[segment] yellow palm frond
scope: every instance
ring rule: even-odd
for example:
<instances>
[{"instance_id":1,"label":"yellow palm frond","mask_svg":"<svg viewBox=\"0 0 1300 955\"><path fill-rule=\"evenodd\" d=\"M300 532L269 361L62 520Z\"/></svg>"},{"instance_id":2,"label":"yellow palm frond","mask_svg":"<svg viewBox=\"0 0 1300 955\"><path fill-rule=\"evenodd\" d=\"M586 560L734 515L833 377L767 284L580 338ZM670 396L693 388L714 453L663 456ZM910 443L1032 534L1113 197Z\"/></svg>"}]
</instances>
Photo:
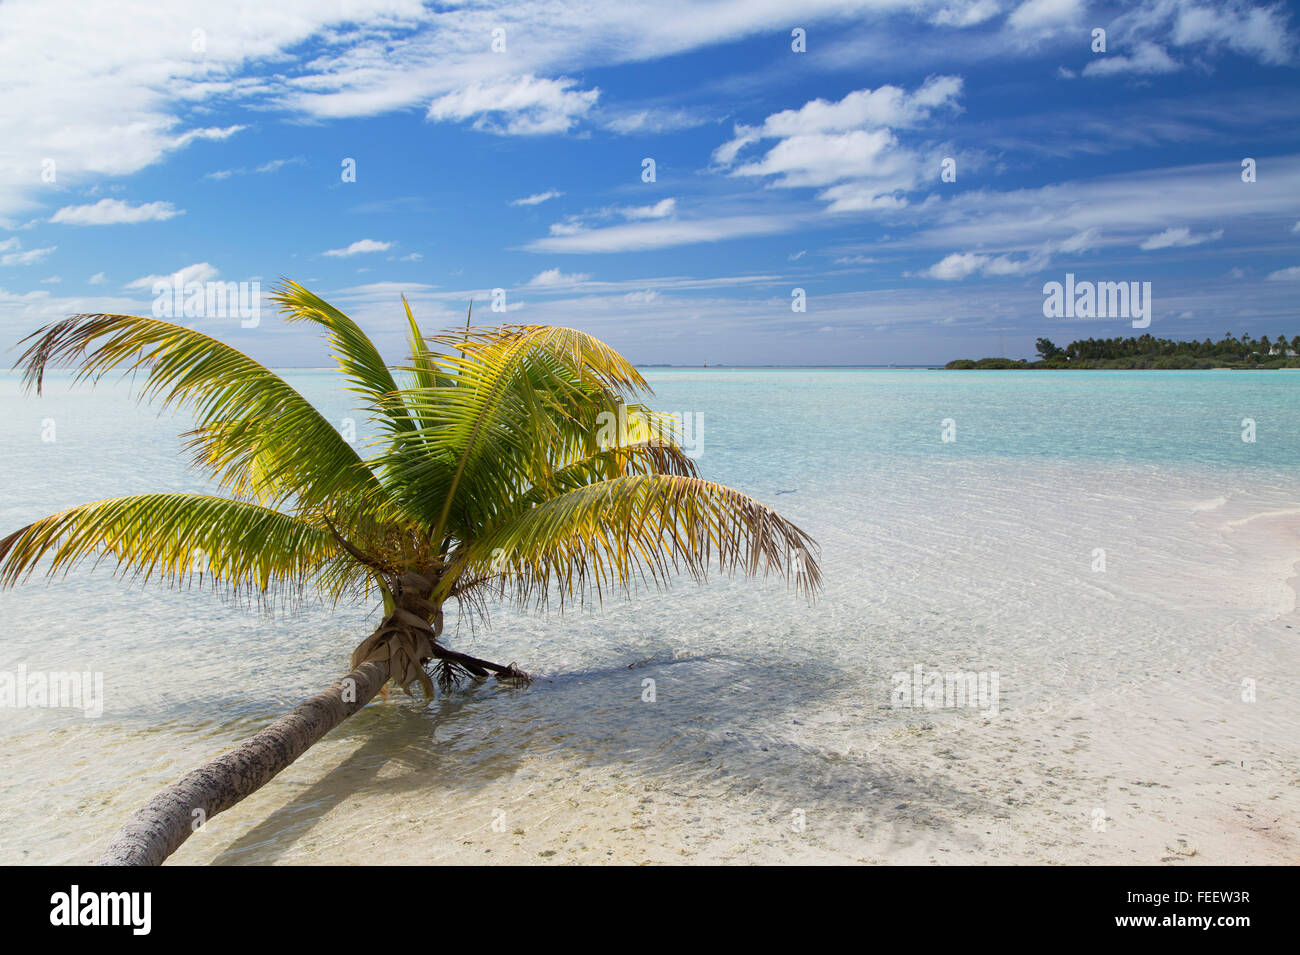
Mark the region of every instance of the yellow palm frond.
<instances>
[{"instance_id":1,"label":"yellow palm frond","mask_svg":"<svg viewBox=\"0 0 1300 955\"><path fill-rule=\"evenodd\" d=\"M433 359L440 370L438 385L409 389L402 397L418 426L370 462L393 482L396 496L412 511L423 515L439 529L457 538L491 521L504 502L545 480L546 476L595 452L600 414L615 419L626 395L646 384L633 366L606 345L580 332L537 326L508 326L443 334L430 341L456 351Z\"/></svg>"},{"instance_id":2,"label":"yellow palm frond","mask_svg":"<svg viewBox=\"0 0 1300 955\"><path fill-rule=\"evenodd\" d=\"M376 409L385 413L380 422L391 428L410 428L410 421L403 408L397 385L389 369L371 340L353 320L343 312L296 283L284 281L277 286L271 300L278 303L285 321L313 321L326 329L337 363L353 386L353 390L367 397Z\"/></svg>"},{"instance_id":3,"label":"yellow palm frond","mask_svg":"<svg viewBox=\"0 0 1300 955\"><path fill-rule=\"evenodd\" d=\"M775 573L794 580L796 589L810 596L821 584L821 573L813 552L816 544L805 533L771 509L734 489L684 475L636 474L586 485L544 501L512 522L468 544L453 563L465 581L499 580L523 602L545 602L551 587L557 587L560 599L613 589L628 590L647 580L663 586L676 571L703 580L712 564L723 572L741 571L750 575Z\"/></svg>"},{"instance_id":4,"label":"yellow palm frond","mask_svg":"<svg viewBox=\"0 0 1300 955\"><path fill-rule=\"evenodd\" d=\"M302 506L337 505L341 499L383 500L382 488L354 450L307 400L271 371L238 350L200 332L154 318L108 314L83 314L50 324L23 341L31 343L19 360L27 384L40 393L47 366L69 363L78 369L76 380L96 380L118 368L125 374L143 372L142 399L158 401L164 409L182 404L194 413L197 427L187 436L198 462L234 494L273 503L293 497Z\"/></svg>"},{"instance_id":5,"label":"yellow palm frond","mask_svg":"<svg viewBox=\"0 0 1300 955\"><path fill-rule=\"evenodd\" d=\"M0 586L10 586L31 575L43 562L48 577L67 572L85 559L110 560L118 571L171 584L185 582L197 574L210 575L213 583L232 589L266 593L272 586L292 588L327 577L335 588L344 585L332 564L339 561L339 548L329 531L287 514L244 501L197 494L146 494L103 500L67 509L26 526L0 541Z\"/></svg>"}]
</instances>

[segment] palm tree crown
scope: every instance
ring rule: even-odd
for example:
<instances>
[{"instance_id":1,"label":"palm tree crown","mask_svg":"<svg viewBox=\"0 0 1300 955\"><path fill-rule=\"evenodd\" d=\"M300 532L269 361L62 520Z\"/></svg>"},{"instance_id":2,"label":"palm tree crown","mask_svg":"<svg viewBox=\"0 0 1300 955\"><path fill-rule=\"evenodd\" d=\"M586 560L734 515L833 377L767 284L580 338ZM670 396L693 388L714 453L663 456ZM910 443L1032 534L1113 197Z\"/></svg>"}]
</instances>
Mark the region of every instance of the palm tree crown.
<instances>
[{"instance_id":1,"label":"palm tree crown","mask_svg":"<svg viewBox=\"0 0 1300 955\"><path fill-rule=\"evenodd\" d=\"M114 559L119 570L177 585L199 574L231 591L315 593L383 600L384 622L354 651L353 664L382 659L396 683L433 689L424 664L437 657L437 677L445 686L484 662L446 651L439 642L445 601L477 611L494 595L540 604L665 582L679 571L701 580L710 569L782 574L809 595L821 584L810 537L772 510L736 490L702 480L674 437L672 418L656 415L634 400L650 386L625 358L592 336L567 328L518 325L466 329L425 338L407 306L410 357L394 372L351 318L299 285L285 282L273 297L286 319L322 325L349 388L363 398L379 438L361 455L319 411L274 372L209 335L155 318L83 313L34 332L20 361L27 385L39 392L47 365L72 364L83 381L117 370L138 375L142 397L192 411L196 426L184 436L197 466L216 481L220 494L143 494L97 501L45 517L0 540L0 586L12 586L44 563L51 576L89 557ZM625 433L610 441L602 422L651 421L648 440ZM524 678L522 672L489 664L500 676Z\"/></svg>"}]
</instances>

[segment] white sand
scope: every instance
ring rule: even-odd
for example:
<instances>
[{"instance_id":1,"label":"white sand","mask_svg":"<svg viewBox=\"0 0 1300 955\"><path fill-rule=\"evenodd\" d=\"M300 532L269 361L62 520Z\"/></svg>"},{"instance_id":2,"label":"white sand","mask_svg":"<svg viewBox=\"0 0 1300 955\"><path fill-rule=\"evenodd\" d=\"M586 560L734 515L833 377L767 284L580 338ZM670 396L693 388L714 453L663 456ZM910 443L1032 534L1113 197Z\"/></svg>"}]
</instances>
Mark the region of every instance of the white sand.
<instances>
[{"instance_id":1,"label":"white sand","mask_svg":"<svg viewBox=\"0 0 1300 955\"><path fill-rule=\"evenodd\" d=\"M811 610L780 589L725 581L556 620L499 616L471 650L533 667L544 676L525 692L482 686L422 707L405 700L372 706L345 724L259 793L214 820L173 857L180 864L676 863L681 862L1282 864L1300 862L1300 624L1295 593L1300 520L1288 491L1134 482L1132 475L1060 474L1045 468L999 496L997 476L972 473L964 485L943 474L856 500L831 487L821 501L781 503L798 520L800 507L835 518L812 528L827 552L828 592ZM251 716L215 730L163 726L107 745L116 752L157 753L139 763L129 787L109 771L69 788L58 818L69 832L45 837L45 858L84 861L152 790L247 735L259 722ZM913 667L1000 672L997 717L971 709L909 710L890 705L891 673ZM68 730L61 759L93 763L94 737ZM1090 570L1094 546L1107 549L1108 570ZM1255 702L1243 702L1243 680L1255 680ZM655 680L656 701L641 700L646 678Z\"/></svg>"},{"instance_id":2,"label":"white sand","mask_svg":"<svg viewBox=\"0 0 1300 955\"><path fill-rule=\"evenodd\" d=\"M834 691L810 703L780 686L781 675L722 660L665 658L619 672L537 686L527 691L535 707L605 713L614 686L634 692L644 674L655 674L660 699L622 727L577 718L562 741L543 737L557 729L499 724L479 728L496 739L491 759L459 758L458 750L478 747L480 733L460 726L430 742L424 722L386 718L406 703L366 714L380 738L322 746L276 786L220 818L176 857L183 862L368 863L833 863L1293 864L1300 860L1300 651L1300 615L1291 610L1252 628L1250 641L1229 639L1187 669L1130 673L1131 679L1021 706L1004 704L996 718L947 713L874 732L855 682L830 679ZM1255 553L1296 538L1295 515L1276 515L1236 526ZM673 731L671 698L677 693L701 694L724 716L700 730ZM1257 680L1255 703L1241 700L1241 679ZM775 710L781 714L774 731L754 732ZM383 752L397 744L403 756L388 761Z\"/></svg>"}]
</instances>

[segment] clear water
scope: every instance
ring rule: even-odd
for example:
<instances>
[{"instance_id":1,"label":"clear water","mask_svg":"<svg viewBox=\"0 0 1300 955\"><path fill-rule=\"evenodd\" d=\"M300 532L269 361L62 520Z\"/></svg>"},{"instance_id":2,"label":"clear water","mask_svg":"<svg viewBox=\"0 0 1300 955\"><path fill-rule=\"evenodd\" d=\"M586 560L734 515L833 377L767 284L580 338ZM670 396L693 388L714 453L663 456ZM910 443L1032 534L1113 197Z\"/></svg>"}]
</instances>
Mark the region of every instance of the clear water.
<instances>
[{"instance_id":1,"label":"clear water","mask_svg":"<svg viewBox=\"0 0 1300 955\"><path fill-rule=\"evenodd\" d=\"M810 606L777 582L719 579L544 617L496 611L490 631L453 623L456 647L523 666L542 678L525 692L482 686L426 706L413 700L368 708L268 787L263 819L251 814L217 851L191 839L176 861L317 861L347 854L347 838L324 844L312 829L326 814L353 811L355 825L415 828L427 805L517 797L522 816L555 808L523 808L540 782L594 767L662 789L702 794L739 817L747 800L834 810L846 820L869 804L870 766L842 762L837 752L871 752L920 719L977 720L971 712L920 713L889 706L892 674L914 667L1000 673L1003 717L1032 723L1038 714L1175 681L1189 693L1232 693L1244 659L1287 686L1300 676L1293 634L1275 625L1295 609L1293 566L1300 557L1300 374L1284 372L950 372L915 370L654 370L656 408L704 414L702 474L774 505L820 541L827 590ZM373 608L312 606L270 616L198 591L174 592L86 568L56 582L33 581L0 595L0 670L91 670L104 674L105 713L93 720L69 710L0 708L0 852L5 862L89 861L118 824L154 791L337 677L375 619ZM54 374L42 399L25 395L11 374L0 380L0 533L72 504L125 493L203 489L179 453L184 416L158 417L115 384L71 390ZM359 417L333 371L288 371L285 376L336 422ZM1254 734L1255 756L1286 759L1283 743ZM657 680L657 703L642 702L643 679ZM1243 419L1254 420L1255 441L1242 441ZM572 812L600 812L597 796ZM956 440L942 440L948 418Z\"/></svg>"}]
</instances>

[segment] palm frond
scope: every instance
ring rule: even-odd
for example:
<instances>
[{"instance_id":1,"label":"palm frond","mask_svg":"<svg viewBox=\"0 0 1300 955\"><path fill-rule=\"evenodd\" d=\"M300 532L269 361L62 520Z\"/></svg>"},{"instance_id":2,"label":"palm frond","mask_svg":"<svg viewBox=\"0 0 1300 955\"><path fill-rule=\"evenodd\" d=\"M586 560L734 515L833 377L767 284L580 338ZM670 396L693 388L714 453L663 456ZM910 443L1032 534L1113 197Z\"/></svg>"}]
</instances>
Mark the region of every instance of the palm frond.
<instances>
[{"instance_id":1,"label":"palm frond","mask_svg":"<svg viewBox=\"0 0 1300 955\"><path fill-rule=\"evenodd\" d=\"M198 494L145 494L102 500L68 509L37 521L0 540L0 587L12 586L28 577L44 562L46 576L65 574L85 559L113 561L116 571L175 585L199 575L210 575L213 583L236 591L251 590L262 595L271 589L296 588L308 582L330 581L329 587L337 591L360 578L361 570L337 565L341 559L337 545L327 530L290 515L244 501Z\"/></svg>"},{"instance_id":2,"label":"palm frond","mask_svg":"<svg viewBox=\"0 0 1300 955\"><path fill-rule=\"evenodd\" d=\"M337 362L355 391L365 396L377 410L385 413L384 423L393 428L407 428L411 426L402 406L397 385L391 372L371 340L353 320L341 311L296 283L283 281L277 287L270 300L279 304L285 321L312 321L325 328Z\"/></svg>"},{"instance_id":3,"label":"palm frond","mask_svg":"<svg viewBox=\"0 0 1300 955\"><path fill-rule=\"evenodd\" d=\"M731 488L684 475L640 474L589 484L561 494L533 507L513 522L468 544L452 563L464 583L497 580L521 602L544 603L553 586L562 600L594 591L598 596L608 589L630 590L641 581L663 586L675 573L684 572L701 581L713 565L727 574L738 570L751 575L774 573L793 580L797 590L810 597L822 584L812 538L770 508Z\"/></svg>"},{"instance_id":4,"label":"palm frond","mask_svg":"<svg viewBox=\"0 0 1300 955\"><path fill-rule=\"evenodd\" d=\"M384 499L381 485L342 436L306 399L273 372L236 349L198 331L153 318L111 314L81 314L47 325L23 341L30 343L15 367L23 367L25 384L41 393L47 367L68 362L78 369L74 381L96 380L115 369L145 375L138 393L143 400L157 401L163 409L185 405L196 415L196 428L186 436L199 464L235 495L275 503L293 497L303 506L337 505L341 499Z\"/></svg>"},{"instance_id":5,"label":"palm frond","mask_svg":"<svg viewBox=\"0 0 1300 955\"><path fill-rule=\"evenodd\" d=\"M596 421L603 412L615 419L626 395L646 384L635 368L602 343L580 332L544 327L510 326L493 329L474 329L439 336L431 341L457 352L436 357L444 381L439 386L408 390L403 399L419 427L400 438L371 463L387 475L404 504L450 534L490 522L502 503L532 487L549 474L595 452Z\"/></svg>"}]
</instances>

